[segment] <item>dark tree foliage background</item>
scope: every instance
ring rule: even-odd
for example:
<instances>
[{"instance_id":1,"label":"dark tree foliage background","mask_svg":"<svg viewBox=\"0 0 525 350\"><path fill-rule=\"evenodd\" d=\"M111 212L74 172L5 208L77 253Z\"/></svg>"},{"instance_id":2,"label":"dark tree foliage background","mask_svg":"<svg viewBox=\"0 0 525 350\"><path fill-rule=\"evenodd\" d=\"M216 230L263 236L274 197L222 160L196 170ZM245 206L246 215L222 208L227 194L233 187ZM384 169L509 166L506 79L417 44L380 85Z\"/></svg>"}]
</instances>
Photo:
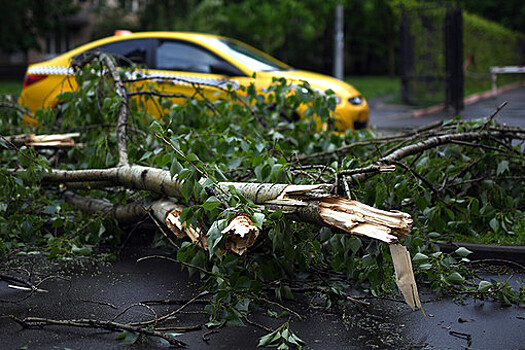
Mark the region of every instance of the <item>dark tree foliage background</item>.
<instances>
[{"instance_id":1,"label":"dark tree foliage background","mask_svg":"<svg viewBox=\"0 0 525 350\"><path fill-rule=\"evenodd\" d=\"M24 51L31 48L41 49L40 45L38 41L38 37L53 30L64 30L64 23L60 20L75 13L77 9L72 0L47 0L43 1L27 0L4 0L0 2L0 50L8 52Z\"/></svg>"},{"instance_id":2,"label":"dark tree foliage background","mask_svg":"<svg viewBox=\"0 0 525 350\"><path fill-rule=\"evenodd\" d=\"M284 0L279 2L267 0L236 0L232 1L212 0L162 0L148 3L140 16L139 30L181 30L200 31L224 35L236 38L262 49L296 67L330 73L332 69L332 64L334 8L337 3L344 3L346 70L354 75L373 74L384 74L395 75L397 67L396 56L398 44L399 10L401 5L412 6L416 4L446 4L446 1L386 0L343 1L329 0L321 2L314 0ZM465 10L479 15L517 31L524 31L525 9L519 0L500 2L493 0L462 0L457 2Z\"/></svg>"},{"instance_id":3,"label":"dark tree foliage background","mask_svg":"<svg viewBox=\"0 0 525 350\"><path fill-rule=\"evenodd\" d=\"M116 28L128 28L132 30L174 30L208 32L234 37L262 49L296 67L330 73L332 68L334 6L340 2L344 4L346 65L345 70L353 75L372 74L395 74L397 67L398 17L400 5L435 3L443 4L443 1L390 0L339 1L293 0L274 1L266 0L162 0L145 2L143 10L138 13L138 22L134 25L126 16L125 0L121 0L121 9L109 9L103 1L99 2L99 21L94 29L93 37L98 38L111 35ZM74 14L77 9L74 0L50 0L44 1L22 0L5 0L0 2L0 49L7 52L24 51L31 48L39 48L38 36L43 37L49 32L65 30L63 19ZM494 0L461 0L457 2L466 10L496 22L516 31L525 31L525 8L520 0L512 0L501 2Z\"/></svg>"},{"instance_id":4,"label":"dark tree foliage background","mask_svg":"<svg viewBox=\"0 0 525 350\"><path fill-rule=\"evenodd\" d=\"M464 8L468 11L479 15L493 21L497 22L510 29L522 32L525 32L525 7L523 2L514 0L510 1L486 0L462 0L461 2Z\"/></svg>"}]
</instances>

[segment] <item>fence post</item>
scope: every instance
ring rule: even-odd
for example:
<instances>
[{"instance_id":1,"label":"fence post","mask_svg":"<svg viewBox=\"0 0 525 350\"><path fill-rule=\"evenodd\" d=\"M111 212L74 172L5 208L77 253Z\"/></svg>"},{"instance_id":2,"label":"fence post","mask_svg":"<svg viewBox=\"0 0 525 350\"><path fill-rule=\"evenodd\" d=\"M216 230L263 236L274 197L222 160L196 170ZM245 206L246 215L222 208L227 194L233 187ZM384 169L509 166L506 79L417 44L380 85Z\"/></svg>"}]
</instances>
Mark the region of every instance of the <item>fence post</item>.
<instances>
[{"instance_id":1,"label":"fence post","mask_svg":"<svg viewBox=\"0 0 525 350\"><path fill-rule=\"evenodd\" d=\"M337 4L335 8L335 23L334 46L334 57L333 74L335 78L342 80L344 79L344 14L343 16L344 9L343 4Z\"/></svg>"},{"instance_id":2,"label":"fence post","mask_svg":"<svg viewBox=\"0 0 525 350\"><path fill-rule=\"evenodd\" d=\"M401 88L401 98L402 102L407 104L410 103L410 78L409 76L413 69L414 60L413 59L413 43L410 32L410 22L405 7L401 4L401 11L400 36L400 66Z\"/></svg>"},{"instance_id":3,"label":"fence post","mask_svg":"<svg viewBox=\"0 0 525 350\"><path fill-rule=\"evenodd\" d=\"M447 10L445 21L445 30L446 76L446 105L453 108L457 115L464 107L464 84L463 61L463 29L462 12L460 8L452 7Z\"/></svg>"},{"instance_id":4,"label":"fence post","mask_svg":"<svg viewBox=\"0 0 525 350\"><path fill-rule=\"evenodd\" d=\"M497 75L496 73L492 71L491 73L492 85L492 96L494 99L497 95Z\"/></svg>"}]
</instances>

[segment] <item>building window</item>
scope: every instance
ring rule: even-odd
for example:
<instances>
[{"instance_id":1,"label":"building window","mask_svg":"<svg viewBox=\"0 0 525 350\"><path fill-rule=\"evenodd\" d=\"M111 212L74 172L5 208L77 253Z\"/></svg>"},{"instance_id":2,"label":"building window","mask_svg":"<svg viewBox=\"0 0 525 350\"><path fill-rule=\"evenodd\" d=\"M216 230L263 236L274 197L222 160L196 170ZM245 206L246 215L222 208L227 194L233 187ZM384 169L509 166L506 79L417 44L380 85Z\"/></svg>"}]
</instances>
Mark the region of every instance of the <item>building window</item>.
<instances>
[{"instance_id":1,"label":"building window","mask_svg":"<svg viewBox=\"0 0 525 350\"><path fill-rule=\"evenodd\" d=\"M46 35L46 46L45 51L47 60L59 55L71 49L71 42L70 35L68 31L63 32L57 31L52 31Z\"/></svg>"}]
</instances>

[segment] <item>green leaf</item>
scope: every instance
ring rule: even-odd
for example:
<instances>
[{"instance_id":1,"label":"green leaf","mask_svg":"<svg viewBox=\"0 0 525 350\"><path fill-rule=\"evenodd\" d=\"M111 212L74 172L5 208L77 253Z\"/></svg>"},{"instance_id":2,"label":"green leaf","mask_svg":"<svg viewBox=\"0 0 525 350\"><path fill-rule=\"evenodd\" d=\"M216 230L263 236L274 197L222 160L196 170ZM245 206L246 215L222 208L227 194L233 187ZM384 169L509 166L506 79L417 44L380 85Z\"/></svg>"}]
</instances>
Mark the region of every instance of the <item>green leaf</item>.
<instances>
[{"instance_id":1,"label":"green leaf","mask_svg":"<svg viewBox=\"0 0 525 350\"><path fill-rule=\"evenodd\" d=\"M254 225L260 229L262 229L264 221L265 221L265 215L262 213L257 212L252 215L252 220Z\"/></svg>"},{"instance_id":2,"label":"green leaf","mask_svg":"<svg viewBox=\"0 0 525 350\"><path fill-rule=\"evenodd\" d=\"M422 264L428 261L428 256L424 254L417 252L412 259L413 262L418 265Z\"/></svg>"},{"instance_id":3,"label":"green leaf","mask_svg":"<svg viewBox=\"0 0 525 350\"><path fill-rule=\"evenodd\" d=\"M202 206L205 210L210 211L219 207L222 205L220 201L214 196L212 196L208 198L205 203L202 204Z\"/></svg>"},{"instance_id":4,"label":"green leaf","mask_svg":"<svg viewBox=\"0 0 525 350\"><path fill-rule=\"evenodd\" d=\"M188 153L190 154L186 155L186 159L190 162L194 163L195 164L196 162L200 162L200 160L198 156L194 153Z\"/></svg>"},{"instance_id":5,"label":"green leaf","mask_svg":"<svg viewBox=\"0 0 525 350\"><path fill-rule=\"evenodd\" d=\"M283 288L285 298L292 300L294 299L294 296L292 292L290 287L288 285L284 285Z\"/></svg>"},{"instance_id":6,"label":"green leaf","mask_svg":"<svg viewBox=\"0 0 525 350\"><path fill-rule=\"evenodd\" d=\"M305 344L305 342L303 340L298 337L295 333L291 332L289 333L291 333L289 338L288 339L289 342L295 345L300 349L303 347L301 346Z\"/></svg>"},{"instance_id":7,"label":"green leaf","mask_svg":"<svg viewBox=\"0 0 525 350\"><path fill-rule=\"evenodd\" d=\"M181 164L175 159L174 159L170 167L170 174L172 178L176 176L183 168Z\"/></svg>"},{"instance_id":8,"label":"green leaf","mask_svg":"<svg viewBox=\"0 0 525 350\"><path fill-rule=\"evenodd\" d=\"M446 280L451 283L454 284L462 284L465 280L463 276L459 273L457 272L453 272L447 276Z\"/></svg>"},{"instance_id":9,"label":"green leaf","mask_svg":"<svg viewBox=\"0 0 525 350\"><path fill-rule=\"evenodd\" d=\"M495 218L494 218L490 220L489 224L490 226L493 230L495 233L498 230L499 226L498 220Z\"/></svg>"},{"instance_id":10,"label":"green leaf","mask_svg":"<svg viewBox=\"0 0 525 350\"><path fill-rule=\"evenodd\" d=\"M348 245L354 254L361 248L362 244L361 240L358 237L352 236L348 238Z\"/></svg>"},{"instance_id":11,"label":"green leaf","mask_svg":"<svg viewBox=\"0 0 525 350\"><path fill-rule=\"evenodd\" d=\"M267 314L269 317L276 318L280 315L276 314L278 313L269 309L267 310Z\"/></svg>"},{"instance_id":12,"label":"green leaf","mask_svg":"<svg viewBox=\"0 0 525 350\"><path fill-rule=\"evenodd\" d=\"M280 340L281 336L280 332L277 330L274 331L260 338L259 339L258 347L262 347L275 346L277 341Z\"/></svg>"},{"instance_id":13,"label":"green leaf","mask_svg":"<svg viewBox=\"0 0 525 350\"><path fill-rule=\"evenodd\" d=\"M121 340L121 343L124 344L134 344L138 339L140 334L136 332L124 331L122 333L115 338L115 340Z\"/></svg>"},{"instance_id":14,"label":"green leaf","mask_svg":"<svg viewBox=\"0 0 525 350\"><path fill-rule=\"evenodd\" d=\"M458 247L460 248L456 249L455 253L460 256L460 257L465 258L469 255L473 253L473 252L464 247Z\"/></svg>"},{"instance_id":15,"label":"green leaf","mask_svg":"<svg viewBox=\"0 0 525 350\"><path fill-rule=\"evenodd\" d=\"M185 200L188 201L192 197L194 188L194 181L190 180L192 179L187 179L183 182L182 187L182 195L183 195Z\"/></svg>"},{"instance_id":16,"label":"green leaf","mask_svg":"<svg viewBox=\"0 0 525 350\"><path fill-rule=\"evenodd\" d=\"M487 292L492 285L489 281L486 281L484 280L479 282L478 289L481 292Z\"/></svg>"},{"instance_id":17,"label":"green leaf","mask_svg":"<svg viewBox=\"0 0 525 350\"><path fill-rule=\"evenodd\" d=\"M277 348L279 350L289 350L289 346L285 343L284 342L280 344Z\"/></svg>"},{"instance_id":18,"label":"green leaf","mask_svg":"<svg viewBox=\"0 0 525 350\"><path fill-rule=\"evenodd\" d=\"M420 265L419 264L420 269L425 270L430 270L432 268L432 264L428 263L424 263Z\"/></svg>"},{"instance_id":19,"label":"green leaf","mask_svg":"<svg viewBox=\"0 0 525 350\"><path fill-rule=\"evenodd\" d=\"M209 255L211 257L218 252L217 250L222 239L223 238L222 231L226 226L228 220L223 219L215 221L212 225L207 233L207 239Z\"/></svg>"},{"instance_id":20,"label":"green leaf","mask_svg":"<svg viewBox=\"0 0 525 350\"><path fill-rule=\"evenodd\" d=\"M503 160L499 162L496 173L497 173L498 176L504 173L504 172L509 170L509 161L505 160Z\"/></svg>"},{"instance_id":21,"label":"green leaf","mask_svg":"<svg viewBox=\"0 0 525 350\"><path fill-rule=\"evenodd\" d=\"M75 244L73 244L71 250L72 253L82 254L83 255L87 255L91 254L92 250L92 246L87 245L80 247L79 247Z\"/></svg>"}]
</instances>

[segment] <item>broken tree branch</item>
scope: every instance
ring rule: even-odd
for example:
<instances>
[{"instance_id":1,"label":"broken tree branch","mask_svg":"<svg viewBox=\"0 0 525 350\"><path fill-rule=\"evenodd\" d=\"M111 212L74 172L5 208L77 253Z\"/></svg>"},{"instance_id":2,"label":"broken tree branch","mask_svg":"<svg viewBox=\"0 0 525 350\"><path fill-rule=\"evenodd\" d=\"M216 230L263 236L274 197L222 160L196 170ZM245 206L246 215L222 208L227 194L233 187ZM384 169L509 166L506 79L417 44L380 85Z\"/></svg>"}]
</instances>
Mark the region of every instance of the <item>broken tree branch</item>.
<instances>
[{"instance_id":1,"label":"broken tree branch","mask_svg":"<svg viewBox=\"0 0 525 350\"><path fill-rule=\"evenodd\" d=\"M220 191L227 192L233 189L256 204L263 205L275 210L282 210L285 215L291 219L323 225L335 226L349 233L362 235L389 243L397 242L398 238L408 235L411 228L412 220L409 215L379 210L354 201L348 201L343 198L326 194L326 189L330 189L331 185L322 184L315 185L266 184L225 182L214 184ZM183 198L182 191L182 184L166 170L151 168L135 165L114 168L70 171L64 170L57 170L44 174L42 181L60 183L90 181L111 181L119 185L129 188L153 191L162 195ZM373 222L374 230L364 229L372 227L366 221L379 212L382 216L381 223ZM339 221L343 217L352 221L343 224ZM344 216L348 211L358 216ZM383 230L376 229L381 225L386 225Z\"/></svg>"},{"instance_id":2,"label":"broken tree branch","mask_svg":"<svg viewBox=\"0 0 525 350\"><path fill-rule=\"evenodd\" d=\"M112 58L108 55L102 55L105 64L114 82L115 88L117 93L121 98L118 114L117 127L117 143L119 158L119 166L125 165L129 164L127 144L128 107L128 100L127 93L119 73L116 68Z\"/></svg>"}]
</instances>

